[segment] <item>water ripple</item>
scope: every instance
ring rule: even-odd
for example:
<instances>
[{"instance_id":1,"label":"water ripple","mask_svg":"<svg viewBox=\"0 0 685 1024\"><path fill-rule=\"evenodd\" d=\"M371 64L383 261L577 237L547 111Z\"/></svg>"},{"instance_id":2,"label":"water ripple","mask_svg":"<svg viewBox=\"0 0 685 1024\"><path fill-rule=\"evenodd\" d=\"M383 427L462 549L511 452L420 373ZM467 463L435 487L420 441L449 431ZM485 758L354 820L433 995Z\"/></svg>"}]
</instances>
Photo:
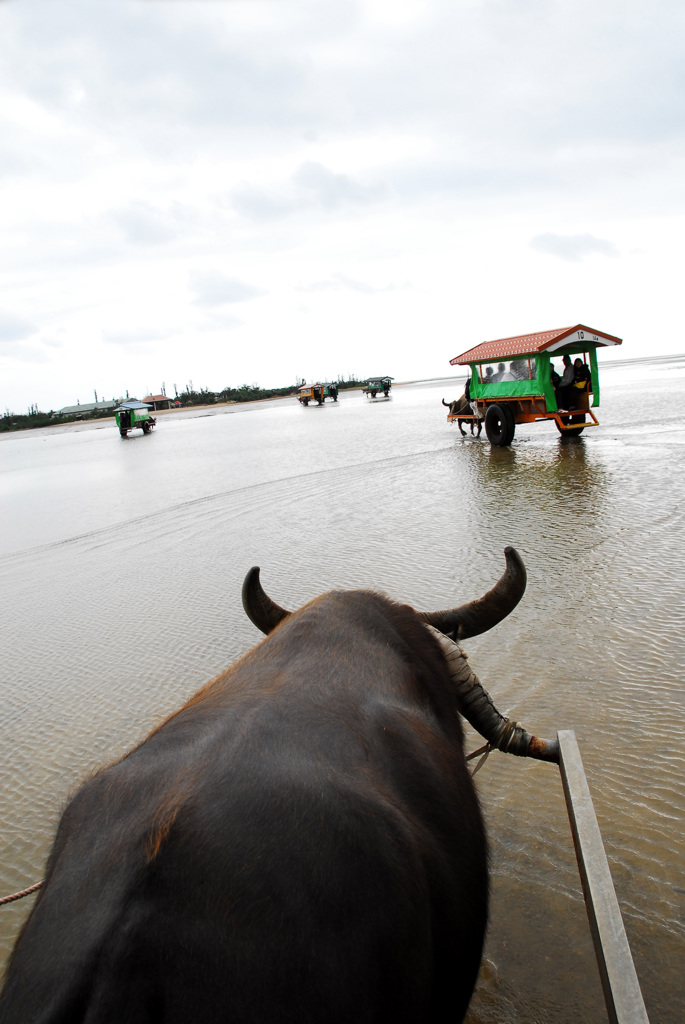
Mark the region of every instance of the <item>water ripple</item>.
<instances>
[{"instance_id":1,"label":"water ripple","mask_svg":"<svg viewBox=\"0 0 685 1024\"><path fill-rule=\"evenodd\" d=\"M0 753L0 888L4 894L39 879L60 809L72 789L94 769L126 751L186 698L260 639L239 604L243 574L256 563L274 600L293 609L330 587L373 587L422 609L441 608L480 596L504 569L503 547L514 543L526 561L529 583L521 606L492 632L466 642L472 664L496 700L540 736L572 727L578 738L620 902L652 1019L675 1024L681 1017L679 965L684 934L682 852L685 835L685 749L681 726L685 709L684 573L685 519L682 424L639 435L632 424L638 386L615 370L614 384L605 386L599 429L570 444L545 425L519 429L512 449L492 449L485 441L461 437L444 420L445 386L399 389L393 400L376 409L352 395L317 415L286 402L202 419L162 418L152 444L123 445L113 431L48 434L44 445L20 438L3 441L0 580L6 595L1 653L3 747ZM559 775L554 767L493 754L476 779L492 838L493 912L485 970L469 1022L533 1020L561 1022L599 1019L601 1000L575 858ZM0 953L6 954L31 901L1 912ZM679 409L685 397L682 377L668 378ZM480 743L469 728L469 750Z\"/></svg>"}]
</instances>

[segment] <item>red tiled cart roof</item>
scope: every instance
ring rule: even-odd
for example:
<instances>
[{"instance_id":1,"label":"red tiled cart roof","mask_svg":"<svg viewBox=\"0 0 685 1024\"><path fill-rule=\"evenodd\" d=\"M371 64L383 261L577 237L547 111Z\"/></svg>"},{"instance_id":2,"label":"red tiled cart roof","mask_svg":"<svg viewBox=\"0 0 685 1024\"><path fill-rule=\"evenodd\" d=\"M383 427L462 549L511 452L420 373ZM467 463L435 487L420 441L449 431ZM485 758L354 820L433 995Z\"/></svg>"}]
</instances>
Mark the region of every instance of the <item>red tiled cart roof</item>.
<instances>
[{"instance_id":1,"label":"red tiled cart roof","mask_svg":"<svg viewBox=\"0 0 685 1024\"><path fill-rule=\"evenodd\" d=\"M551 347L557 348L563 340L576 332L580 331L587 335L586 340L589 345L620 345L623 339L578 324L570 327L499 339L482 343L451 359L449 365L461 365L470 363L509 358L542 352Z\"/></svg>"}]
</instances>

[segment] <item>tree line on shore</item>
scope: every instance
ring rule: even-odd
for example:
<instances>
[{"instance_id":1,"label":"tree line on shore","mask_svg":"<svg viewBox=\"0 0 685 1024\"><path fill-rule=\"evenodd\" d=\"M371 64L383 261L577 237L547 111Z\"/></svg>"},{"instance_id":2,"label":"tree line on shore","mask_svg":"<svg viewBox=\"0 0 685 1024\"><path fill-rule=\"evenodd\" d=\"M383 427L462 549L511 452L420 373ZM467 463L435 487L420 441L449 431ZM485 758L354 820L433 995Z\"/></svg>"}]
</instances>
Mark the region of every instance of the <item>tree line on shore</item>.
<instances>
[{"instance_id":1,"label":"tree line on shore","mask_svg":"<svg viewBox=\"0 0 685 1024\"><path fill-rule=\"evenodd\" d=\"M236 389L228 386L219 391L213 391L207 388L194 389L191 382L183 392L177 392L172 402L176 403L176 407L186 407L219 403L242 403L280 397L296 396L298 387L306 382L299 379L294 385L278 388L262 388L256 384L250 385L244 384ZM79 413L62 414L58 411L41 412L36 405L32 405L26 414L15 415L7 409L0 419L0 432L42 427L60 423L107 418L112 416L112 409L96 409ZM353 375L345 380L338 378L336 385L339 390L351 389L360 387L362 382Z\"/></svg>"}]
</instances>

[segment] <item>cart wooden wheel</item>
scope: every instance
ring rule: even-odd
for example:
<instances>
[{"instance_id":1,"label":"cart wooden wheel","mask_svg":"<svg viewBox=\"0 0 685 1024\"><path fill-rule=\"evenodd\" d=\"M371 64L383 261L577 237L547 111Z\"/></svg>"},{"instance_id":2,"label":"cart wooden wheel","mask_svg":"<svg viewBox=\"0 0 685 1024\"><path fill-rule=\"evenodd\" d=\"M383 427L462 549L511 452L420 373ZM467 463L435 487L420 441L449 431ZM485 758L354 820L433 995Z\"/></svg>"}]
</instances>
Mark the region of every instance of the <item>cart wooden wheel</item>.
<instances>
[{"instance_id":1,"label":"cart wooden wheel","mask_svg":"<svg viewBox=\"0 0 685 1024\"><path fill-rule=\"evenodd\" d=\"M503 447L510 445L513 439L515 430L515 422L512 412L504 405L493 404L488 406L485 417L485 428L488 439L493 446Z\"/></svg>"},{"instance_id":2,"label":"cart wooden wheel","mask_svg":"<svg viewBox=\"0 0 685 1024\"><path fill-rule=\"evenodd\" d=\"M508 403L502 406L503 409L508 422L508 444L511 444L515 435L516 422L511 403Z\"/></svg>"}]
</instances>

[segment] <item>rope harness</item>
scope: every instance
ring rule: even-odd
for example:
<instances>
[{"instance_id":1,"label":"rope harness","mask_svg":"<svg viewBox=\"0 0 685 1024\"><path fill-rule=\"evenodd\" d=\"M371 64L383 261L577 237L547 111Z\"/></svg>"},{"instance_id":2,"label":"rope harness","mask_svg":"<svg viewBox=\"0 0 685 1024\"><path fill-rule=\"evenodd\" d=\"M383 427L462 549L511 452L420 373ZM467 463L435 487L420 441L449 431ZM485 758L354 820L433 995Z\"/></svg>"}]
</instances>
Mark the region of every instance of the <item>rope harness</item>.
<instances>
[{"instance_id":1,"label":"rope harness","mask_svg":"<svg viewBox=\"0 0 685 1024\"><path fill-rule=\"evenodd\" d=\"M511 738L521 730L519 723L509 720L505 715L506 723L496 745L489 742L467 755L465 759L467 762L473 760L476 756L483 755L470 773L472 777L478 772L485 762L492 750L498 749L506 752Z\"/></svg>"},{"instance_id":2,"label":"rope harness","mask_svg":"<svg viewBox=\"0 0 685 1024\"><path fill-rule=\"evenodd\" d=\"M0 899L0 906L12 903L33 893L43 887L45 881L40 881L25 889Z\"/></svg>"}]
</instances>

